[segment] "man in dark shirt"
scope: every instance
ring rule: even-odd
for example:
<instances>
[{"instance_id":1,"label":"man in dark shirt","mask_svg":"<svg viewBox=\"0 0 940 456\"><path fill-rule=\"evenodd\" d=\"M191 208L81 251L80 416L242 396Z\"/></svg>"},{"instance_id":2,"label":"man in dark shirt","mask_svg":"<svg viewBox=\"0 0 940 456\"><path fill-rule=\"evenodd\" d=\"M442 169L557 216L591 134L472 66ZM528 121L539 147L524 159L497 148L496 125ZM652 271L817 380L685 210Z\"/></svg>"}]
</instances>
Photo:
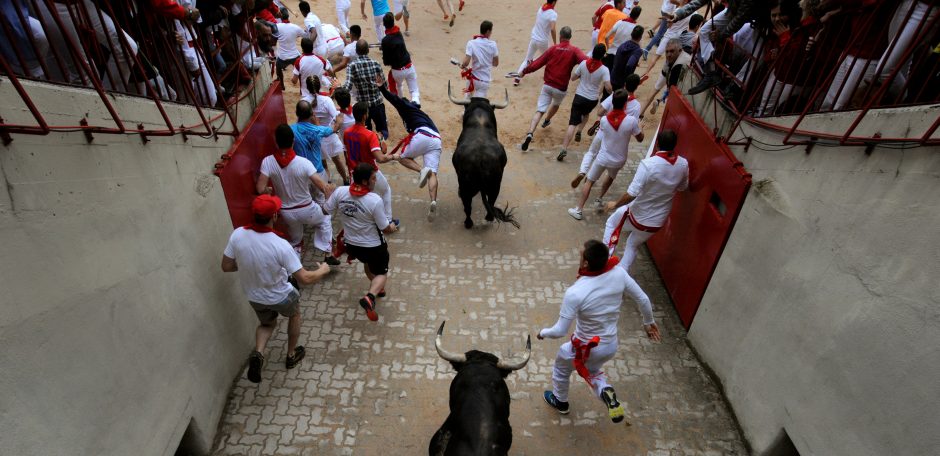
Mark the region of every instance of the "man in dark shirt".
<instances>
[{"instance_id":1,"label":"man in dark shirt","mask_svg":"<svg viewBox=\"0 0 940 456\"><path fill-rule=\"evenodd\" d=\"M643 50L640 44L644 31L643 26L636 26L631 33L631 39L620 45L615 54L611 79L611 84L614 90L622 88L627 77L635 72L638 63L643 54Z\"/></svg>"},{"instance_id":2,"label":"man in dark shirt","mask_svg":"<svg viewBox=\"0 0 940 456\"><path fill-rule=\"evenodd\" d=\"M356 44L357 57L347 66L347 80L344 86L347 90L356 89L358 101L368 103L368 122L367 127L380 134L383 138L388 139L388 130L385 109L382 95L375 85L376 77L382 76L383 72L382 67L374 60L368 57L369 47L367 40L361 39Z\"/></svg>"},{"instance_id":3,"label":"man in dark shirt","mask_svg":"<svg viewBox=\"0 0 940 456\"><path fill-rule=\"evenodd\" d=\"M386 13L383 19L385 30L385 36L382 40L381 45L383 64L391 66L389 81L389 85L391 92L397 95L402 93L403 86L406 82L413 102L420 107L419 87L417 81L417 73L414 67L409 53L406 47L403 36L399 28L395 23L395 19L393 13Z\"/></svg>"}]
</instances>

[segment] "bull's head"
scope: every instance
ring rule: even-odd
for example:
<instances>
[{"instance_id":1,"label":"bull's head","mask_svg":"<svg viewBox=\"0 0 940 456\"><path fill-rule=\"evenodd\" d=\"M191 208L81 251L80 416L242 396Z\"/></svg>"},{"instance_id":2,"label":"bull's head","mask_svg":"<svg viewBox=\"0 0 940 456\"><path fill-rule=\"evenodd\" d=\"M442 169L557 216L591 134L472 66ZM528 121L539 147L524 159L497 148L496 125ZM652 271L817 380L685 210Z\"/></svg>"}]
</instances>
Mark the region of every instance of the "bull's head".
<instances>
[{"instance_id":1,"label":"bull's head","mask_svg":"<svg viewBox=\"0 0 940 456\"><path fill-rule=\"evenodd\" d=\"M520 360L505 361L497 358L491 354L473 351L462 354L449 352L442 347L442 336L443 330L446 320L440 325L435 340L435 347L440 357L449 362L459 369L459 366L468 362L468 354L477 355L472 357L479 359L483 354L496 360L496 367L504 372L503 376L512 371L520 369L524 367L530 359L531 351L531 335L527 336L526 348L524 356Z\"/></svg>"},{"instance_id":2,"label":"bull's head","mask_svg":"<svg viewBox=\"0 0 940 456\"><path fill-rule=\"evenodd\" d=\"M481 100L485 100L488 105L495 109L502 109L507 107L509 103L508 89L504 89L505 91L505 101L502 103L491 103L487 98L476 97L469 99L460 100L456 99L452 95L451 84L448 80L448 96L451 102L458 105L465 106L470 105L472 101Z\"/></svg>"}]
</instances>

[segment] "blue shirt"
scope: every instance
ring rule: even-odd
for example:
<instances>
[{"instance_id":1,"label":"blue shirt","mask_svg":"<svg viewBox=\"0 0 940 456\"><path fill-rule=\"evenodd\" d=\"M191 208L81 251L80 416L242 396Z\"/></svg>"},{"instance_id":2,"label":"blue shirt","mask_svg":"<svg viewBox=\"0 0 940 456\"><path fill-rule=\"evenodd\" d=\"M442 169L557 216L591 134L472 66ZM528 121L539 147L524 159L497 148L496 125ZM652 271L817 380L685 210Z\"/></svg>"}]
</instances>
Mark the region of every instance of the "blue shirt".
<instances>
[{"instance_id":1,"label":"blue shirt","mask_svg":"<svg viewBox=\"0 0 940 456\"><path fill-rule=\"evenodd\" d=\"M298 155L308 159L313 163L318 173L324 172L321 155L321 148L320 144L322 139L329 136L335 132L329 127L320 126L307 122L299 122L290 126L295 134L294 143L294 150Z\"/></svg>"},{"instance_id":2,"label":"blue shirt","mask_svg":"<svg viewBox=\"0 0 940 456\"><path fill-rule=\"evenodd\" d=\"M371 0L373 11L373 16L383 16L390 11L389 5L387 0Z\"/></svg>"}]
</instances>

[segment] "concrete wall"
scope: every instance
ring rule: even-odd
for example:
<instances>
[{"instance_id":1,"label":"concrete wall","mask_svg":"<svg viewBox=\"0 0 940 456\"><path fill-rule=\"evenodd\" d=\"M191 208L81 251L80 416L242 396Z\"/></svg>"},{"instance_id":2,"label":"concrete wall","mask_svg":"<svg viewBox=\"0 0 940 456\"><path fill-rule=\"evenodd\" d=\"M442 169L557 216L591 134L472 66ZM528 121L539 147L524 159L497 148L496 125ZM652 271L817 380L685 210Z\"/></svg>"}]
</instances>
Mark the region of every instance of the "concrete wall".
<instances>
[{"instance_id":1,"label":"concrete wall","mask_svg":"<svg viewBox=\"0 0 940 456\"><path fill-rule=\"evenodd\" d=\"M720 379L755 454L773 454L784 429L801 455L887 455L923 456L940 454L940 414L936 413L940 394L940 192L940 148L893 149L878 147L868 156L862 147L815 147L808 154L804 146L765 152L752 145L746 153L740 145L732 149L753 176L754 183L689 332L690 341ZM780 144L782 136L750 125L743 132L767 144ZM923 112L897 112L891 121L895 127L923 123L905 116L923 116Z\"/></svg>"},{"instance_id":2,"label":"concrete wall","mask_svg":"<svg viewBox=\"0 0 940 456\"><path fill-rule=\"evenodd\" d=\"M0 428L0 454L21 455L173 455L189 423L195 450L208 451L232 383L253 344L254 317L236 283L236 276L220 272L220 256L232 228L219 182L210 172L233 139L154 137L145 145L138 135L96 135L89 145L82 133L61 133L44 136L13 135L14 142L0 149L0 291L0 345ZM53 125L87 116L92 124L108 125L108 118L91 92L28 83L31 96L47 109ZM148 101L118 96L113 100L127 121L160 128L161 122ZM25 117L10 84L0 84L0 114L7 120ZM193 107L169 106L176 125L199 121ZM256 97L239 107L245 122Z\"/></svg>"}]
</instances>

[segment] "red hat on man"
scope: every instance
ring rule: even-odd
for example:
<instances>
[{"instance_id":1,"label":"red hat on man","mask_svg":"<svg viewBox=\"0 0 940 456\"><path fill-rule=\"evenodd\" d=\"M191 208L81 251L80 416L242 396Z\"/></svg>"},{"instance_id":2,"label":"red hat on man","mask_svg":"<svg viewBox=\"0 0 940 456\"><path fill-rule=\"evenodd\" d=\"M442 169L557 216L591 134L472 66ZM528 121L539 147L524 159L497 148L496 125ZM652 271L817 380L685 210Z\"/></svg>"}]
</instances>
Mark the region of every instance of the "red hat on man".
<instances>
[{"instance_id":1,"label":"red hat on man","mask_svg":"<svg viewBox=\"0 0 940 456\"><path fill-rule=\"evenodd\" d=\"M276 196L264 194L265 195L260 195L255 198L252 203L252 213L265 217L273 217L280 209L282 205L281 199Z\"/></svg>"}]
</instances>

